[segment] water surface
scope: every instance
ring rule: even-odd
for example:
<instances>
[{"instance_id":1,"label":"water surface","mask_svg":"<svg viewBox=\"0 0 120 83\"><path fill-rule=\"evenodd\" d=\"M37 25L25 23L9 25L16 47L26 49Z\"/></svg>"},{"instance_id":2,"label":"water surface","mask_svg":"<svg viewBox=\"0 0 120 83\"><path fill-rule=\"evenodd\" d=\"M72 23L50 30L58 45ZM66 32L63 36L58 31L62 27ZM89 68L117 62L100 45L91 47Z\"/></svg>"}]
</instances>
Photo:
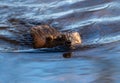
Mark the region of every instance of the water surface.
<instances>
[{"instance_id":1,"label":"water surface","mask_svg":"<svg viewBox=\"0 0 120 83\"><path fill-rule=\"evenodd\" d=\"M0 68L0 83L74 83L72 82L79 83L119 83L120 81L120 43L120 15L120 8L119 6L120 0L56 0L58 1L52 0L0 0ZM40 49L33 49L32 46L30 32L31 27L41 24L48 24L54 27L60 31L77 31L81 34L83 42L80 48L71 52L71 58L64 58L63 56L64 52L50 50L44 51Z\"/></svg>"}]
</instances>

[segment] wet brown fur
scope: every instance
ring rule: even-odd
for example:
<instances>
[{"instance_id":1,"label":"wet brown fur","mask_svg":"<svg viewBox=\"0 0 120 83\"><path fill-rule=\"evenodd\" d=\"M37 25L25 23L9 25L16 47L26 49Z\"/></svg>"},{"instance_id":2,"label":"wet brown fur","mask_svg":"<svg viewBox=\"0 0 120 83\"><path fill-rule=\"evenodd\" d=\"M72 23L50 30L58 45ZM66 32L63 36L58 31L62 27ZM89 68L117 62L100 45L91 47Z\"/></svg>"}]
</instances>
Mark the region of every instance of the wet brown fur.
<instances>
[{"instance_id":1,"label":"wet brown fur","mask_svg":"<svg viewBox=\"0 0 120 83\"><path fill-rule=\"evenodd\" d=\"M66 46L71 47L72 44L74 44L74 41L76 43L74 40L74 34L70 33L62 33L58 31L54 28L49 26L50 25L42 25L38 26L31 28L31 34L33 38L33 44L34 48L49 48L57 46L62 45ZM78 43L81 43L79 40ZM75 35L78 36L79 38L79 35Z\"/></svg>"}]
</instances>

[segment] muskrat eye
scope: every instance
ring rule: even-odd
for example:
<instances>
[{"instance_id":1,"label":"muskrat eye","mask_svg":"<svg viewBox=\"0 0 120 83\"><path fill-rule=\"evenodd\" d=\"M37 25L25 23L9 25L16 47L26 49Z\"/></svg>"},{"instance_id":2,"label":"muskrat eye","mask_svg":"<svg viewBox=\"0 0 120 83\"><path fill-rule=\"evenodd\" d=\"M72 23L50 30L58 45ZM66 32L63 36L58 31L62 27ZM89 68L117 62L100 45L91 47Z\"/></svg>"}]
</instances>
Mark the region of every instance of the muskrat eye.
<instances>
[{"instance_id":1,"label":"muskrat eye","mask_svg":"<svg viewBox=\"0 0 120 83\"><path fill-rule=\"evenodd\" d=\"M65 45L71 45L71 41L69 40L65 42Z\"/></svg>"},{"instance_id":2,"label":"muskrat eye","mask_svg":"<svg viewBox=\"0 0 120 83\"><path fill-rule=\"evenodd\" d=\"M63 34L62 33L61 38L64 40L66 40L66 36Z\"/></svg>"}]
</instances>

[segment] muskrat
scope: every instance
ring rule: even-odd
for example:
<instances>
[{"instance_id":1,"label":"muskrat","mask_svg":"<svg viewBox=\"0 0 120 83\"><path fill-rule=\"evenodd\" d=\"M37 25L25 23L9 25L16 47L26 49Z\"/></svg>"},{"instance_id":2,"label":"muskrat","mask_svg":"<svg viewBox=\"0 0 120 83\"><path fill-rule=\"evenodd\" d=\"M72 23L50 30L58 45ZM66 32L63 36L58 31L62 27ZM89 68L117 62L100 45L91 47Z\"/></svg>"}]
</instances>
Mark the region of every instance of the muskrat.
<instances>
[{"instance_id":1,"label":"muskrat","mask_svg":"<svg viewBox=\"0 0 120 83\"><path fill-rule=\"evenodd\" d=\"M36 48L50 48L58 46L62 46L61 45L71 49L74 49L74 46L79 44L80 45L82 43L80 35L78 32L61 32L52 27L48 25L40 25L38 26L32 27L30 32L33 39L33 47Z\"/></svg>"}]
</instances>

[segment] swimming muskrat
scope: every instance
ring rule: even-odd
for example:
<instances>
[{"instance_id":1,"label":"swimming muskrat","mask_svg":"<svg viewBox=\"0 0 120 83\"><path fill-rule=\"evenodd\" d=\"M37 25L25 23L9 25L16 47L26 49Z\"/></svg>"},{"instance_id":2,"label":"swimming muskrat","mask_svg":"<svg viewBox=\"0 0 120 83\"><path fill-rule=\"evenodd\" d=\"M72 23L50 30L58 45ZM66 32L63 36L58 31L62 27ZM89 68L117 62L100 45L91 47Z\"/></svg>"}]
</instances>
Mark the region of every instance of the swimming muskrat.
<instances>
[{"instance_id":1,"label":"swimming muskrat","mask_svg":"<svg viewBox=\"0 0 120 83\"><path fill-rule=\"evenodd\" d=\"M63 46L68 48L73 49L74 46L78 44L81 44L81 38L79 33L77 32L60 32L54 28L48 25L41 25L33 27L32 27L30 32L33 39L33 47L36 48L50 48L58 46Z\"/></svg>"}]
</instances>

